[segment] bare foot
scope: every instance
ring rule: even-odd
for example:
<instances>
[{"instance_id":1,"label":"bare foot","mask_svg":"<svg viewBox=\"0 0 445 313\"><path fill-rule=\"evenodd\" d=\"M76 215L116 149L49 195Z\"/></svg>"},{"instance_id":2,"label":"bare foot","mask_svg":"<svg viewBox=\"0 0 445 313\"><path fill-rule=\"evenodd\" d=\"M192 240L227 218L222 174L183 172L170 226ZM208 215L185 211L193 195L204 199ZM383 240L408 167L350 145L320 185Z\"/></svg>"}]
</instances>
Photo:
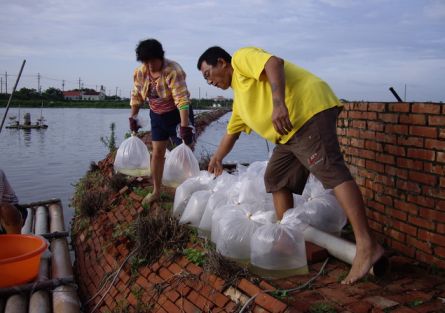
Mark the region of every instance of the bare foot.
<instances>
[{"instance_id":1,"label":"bare foot","mask_svg":"<svg viewBox=\"0 0 445 313\"><path fill-rule=\"evenodd\" d=\"M153 204L151 203L158 201L160 198L160 193L151 193L147 194L142 201L142 204L144 205L148 204L147 205Z\"/></svg>"},{"instance_id":2,"label":"bare foot","mask_svg":"<svg viewBox=\"0 0 445 313\"><path fill-rule=\"evenodd\" d=\"M365 247L366 248L357 249L355 257L350 271L345 279L340 283L350 285L354 283L366 275L377 261L383 256L384 250L382 246L375 242L369 248Z\"/></svg>"}]
</instances>

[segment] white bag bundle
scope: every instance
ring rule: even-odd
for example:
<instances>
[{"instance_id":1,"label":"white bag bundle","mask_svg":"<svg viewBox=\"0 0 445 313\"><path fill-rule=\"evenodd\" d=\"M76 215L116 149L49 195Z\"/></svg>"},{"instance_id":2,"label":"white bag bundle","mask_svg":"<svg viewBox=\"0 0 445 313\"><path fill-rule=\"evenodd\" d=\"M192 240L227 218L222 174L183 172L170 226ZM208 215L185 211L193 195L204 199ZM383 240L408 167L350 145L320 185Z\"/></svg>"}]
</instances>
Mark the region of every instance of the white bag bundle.
<instances>
[{"instance_id":1,"label":"white bag bundle","mask_svg":"<svg viewBox=\"0 0 445 313\"><path fill-rule=\"evenodd\" d=\"M207 203L210 196L212 192L208 190L200 190L193 193L184 210L184 212L181 217L179 223L184 224L190 223L193 227L198 227L205 209Z\"/></svg>"},{"instance_id":2,"label":"white bag bundle","mask_svg":"<svg viewBox=\"0 0 445 313\"><path fill-rule=\"evenodd\" d=\"M212 225L212 219L214 211L219 207L228 204L236 204L238 197L238 189L235 187L239 185L238 176L224 172L220 176L216 177L214 181L214 186L212 189L213 194L210 197L208 201L203 215L199 227L199 229L203 231L204 235L208 235L211 231Z\"/></svg>"},{"instance_id":3,"label":"white bag bundle","mask_svg":"<svg viewBox=\"0 0 445 313\"><path fill-rule=\"evenodd\" d=\"M120 173L132 176L149 176L151 172L150 169L150 154L147 147L142 140L137 137L136 135L132 135L121 143L117 151L114 163L114 170Z\"/></svg>"},{"instance_id":4,"label":"white bag bundle","mask_svg":"<svg viewBox=\"0 0 445 313\"><path fill-rule=\"evenodd\" d=\"M291 209L286 212L280 222L274 223L267 223L257 228L251 238L251 261L252 265L269 270L284 270L301 269L307 265L305 244L303 234L303 226L296 216L296 212Z\"/></svg>"},{"instance_id":5,"label":"white bag bundle","mask_svg":"<svg viewBox=\"0 0 445 313\"><path fill-rule=\"evenodd\" d=\"M347 218L342 208L333 194L325 193L314 198L311 198L302 205L295 208L301 212L299 218L304 222L320 230L333 234L339 234L342 229L346 224Z\"/></svg>"},{"instance_id":6,"label":"white bag bundle","mask_svg":"<svg viewBox=\"0 0 445 313\"><path fill-rule=\"evenodd\" d=\"M249 209L244 206L238 206L238 209L233 209L226 212L225 213L218 222L217 230L219 234L216 243L216 248L223 256L242 261L247 261L250 257L250 243L252 235L258 227L264 223L270 223L273 216L271 211L267 212L260 212L252 213Z\"/></svg>"},{"instance_id":7,"label":"white bag bundle","mask_svg":"<svg viewBox=\"0 0 445 313\"><path fill-rule=\"evenodd\" d=\"M213 184L214 175L206 171L200 171L199 175L186 180L176 188L173 209L173 216L179 217L183 212L190 198L194 192L201 190L207 190L211 188Z\"/></svg>"},{"instance_id":8,"label":"white bag bundle","mask_svg":"<svg viewBox=\"0 0 445 313\"><path fill-rule=\"evenodd\" d=\"M194 155L192 150L186 145L182 143L171 151L166 157L163 175L162 182L165 186L176 187L182 183L188 178L193 177L198 175L200 171L198 161Z\"/></svg>"}]
</instances>

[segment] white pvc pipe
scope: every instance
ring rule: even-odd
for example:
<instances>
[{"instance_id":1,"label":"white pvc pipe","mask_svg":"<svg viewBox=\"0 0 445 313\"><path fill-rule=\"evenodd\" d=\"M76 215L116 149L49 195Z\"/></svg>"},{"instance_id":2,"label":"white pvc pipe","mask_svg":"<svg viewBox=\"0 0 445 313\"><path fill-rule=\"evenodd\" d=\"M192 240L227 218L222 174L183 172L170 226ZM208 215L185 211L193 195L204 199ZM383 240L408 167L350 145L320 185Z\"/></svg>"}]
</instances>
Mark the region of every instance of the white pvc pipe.
<instances>
[{"instance_id":1,"label":"white pvc pipe","mask_svg":"<svg viewBox=\"0 0 445 313\"><path fill-rule=\"evenodd\" d=\"M325 232L319 230L309 225L308 225L303 232L305 240L313 243L321 247L326 249L330 254L338 259L352 265L356 252L356 245L353 243ZM388 265L388 260L383 257L376 262L370 272L370 273L374 275L379 276L386 272Z\"/></svg>"}]
</instances>

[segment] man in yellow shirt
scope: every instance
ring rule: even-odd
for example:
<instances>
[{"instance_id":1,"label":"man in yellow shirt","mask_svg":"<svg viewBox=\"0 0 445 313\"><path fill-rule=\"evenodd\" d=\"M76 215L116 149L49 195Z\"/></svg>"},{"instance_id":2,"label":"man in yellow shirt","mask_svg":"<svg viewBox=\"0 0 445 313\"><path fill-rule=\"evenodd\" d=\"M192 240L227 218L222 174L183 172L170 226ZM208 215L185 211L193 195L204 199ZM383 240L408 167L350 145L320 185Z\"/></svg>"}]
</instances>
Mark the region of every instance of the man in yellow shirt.
<instances>
[{"instance_id":1,"label":"man in yellow shirt","mask_svg":"<svg viewBox=\"0 0 445 313\"><path fill-rule=\"evenodd\" d=\"M342 283L351 284L366 275L375 262L383 256L384 250L372 236L368 225L362 195L344 162L340 149L336 132L336 120L342 105L330 88L324 81L306 70L256 47L247 47L236 51L233 57L220 47L210 47L199 58L197 66L208 83L224 90L232 87L234 94L232 116L227 126L227 130L209 164L208 170L218 175L222 173L222 160L232 149L241 132L249 133L253 130L269 141L276 143L276 147L268 163L264 179L267 192L272 193L278 220L281 219L285 211L293 207L293 193L302 194L309 172L319 179L325 188L333 189L338 200L352 225L356 238L356 255L349 273Z\"/></svg>"}]
</instances>

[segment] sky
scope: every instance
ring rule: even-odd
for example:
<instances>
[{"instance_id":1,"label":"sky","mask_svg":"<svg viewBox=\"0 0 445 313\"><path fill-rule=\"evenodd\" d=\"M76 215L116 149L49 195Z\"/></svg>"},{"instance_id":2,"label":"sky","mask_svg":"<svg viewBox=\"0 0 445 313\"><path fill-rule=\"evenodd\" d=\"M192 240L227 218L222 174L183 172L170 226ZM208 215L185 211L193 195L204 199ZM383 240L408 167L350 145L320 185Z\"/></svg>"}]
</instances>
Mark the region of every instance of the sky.
<instances>
[{"instance_id":1,"label":"sky","mask_svg":"<svg viewBox=\"0 0 445 313\"><path fill-rule=\"evenodd\" d=\"M81 87L97 89L103 84L108 95L130 96L133 71L138 65L134 51L139 40L156 37L162 44L167 58L177 61L187 73L187 84L193 98L232 97L232 90L224 91L206 84L196 66L198 57L210 46L219 45L231 53L244 46L256 46L307 69L329 83L339 98L351 101L396 101L388 87L393 87L404 101L445 101L445 0L184 0L16 0L12 1L0 0L0 81L3 93L7 85L9 93L16 80L22 61L27 60L18 86L45 90L50 87L67 90L78 88L80 79Z\"/></svg>"}]
</instances>

